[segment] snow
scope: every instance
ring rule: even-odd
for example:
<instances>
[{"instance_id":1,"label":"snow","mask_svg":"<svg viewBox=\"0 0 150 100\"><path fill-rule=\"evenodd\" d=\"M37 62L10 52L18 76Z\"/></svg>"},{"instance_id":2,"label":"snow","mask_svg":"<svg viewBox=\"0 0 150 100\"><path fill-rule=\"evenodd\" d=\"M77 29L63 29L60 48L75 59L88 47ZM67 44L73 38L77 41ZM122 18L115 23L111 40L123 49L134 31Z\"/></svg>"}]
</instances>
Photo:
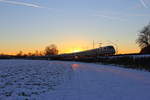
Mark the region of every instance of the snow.
<instances>
[{"instance_id":1,"label":"snow","mask_svg":"<svg viewBox=\"0 0 150 100\"><path fill-rule=\"evenodd\" d=\"M142 54L140 55L123 55L111 56L101 56L98 58L111 58L109 59L120 58L129 57L137 59L135 58L149 58L150 56L149 54Z\"/></svg>"},{"instance_id":2,"label":"snow","mask_svg":"<svg viewBox=\"0 0 150 100\"><path fill-rule=\"evenodd\" d=\"M16 60L0 60L0 100L6 100L4 99L13 100L22 100L34 97L35 96L46 92L53 91L54 91L56 87L63 83L64 83L65 78L69 76L68 73L69 69L71 70L71 68L67 68L61 66L61 62L57 64L53 63L51 63L48 61L40 61Z\"/></svg>"},{"instance_id":3,"label":"snow","mask_svg":"<svg viewBox=\"0 0 150 100\"><path fill-rule=\"evenodd\" d=\"M149 58L150 56L149 54L144 54L142 55L134 55L131 57L138 58Z\"/></svg>"},{"instance_id":4,"label":"snow","mask_svg":"<svg viewBox=\"0 0 150 100\"><path fill-rule=\"evenodd\" d=\"M33 100L150 100L150 73L148 72L136 70L128 69L121 68L109 65L94 64L88 63L71 62L57 61L51 61L33 60L35 61L29 60L0 60L0 100L26 100L24 99Z\"/></svg>"}]
</instances>

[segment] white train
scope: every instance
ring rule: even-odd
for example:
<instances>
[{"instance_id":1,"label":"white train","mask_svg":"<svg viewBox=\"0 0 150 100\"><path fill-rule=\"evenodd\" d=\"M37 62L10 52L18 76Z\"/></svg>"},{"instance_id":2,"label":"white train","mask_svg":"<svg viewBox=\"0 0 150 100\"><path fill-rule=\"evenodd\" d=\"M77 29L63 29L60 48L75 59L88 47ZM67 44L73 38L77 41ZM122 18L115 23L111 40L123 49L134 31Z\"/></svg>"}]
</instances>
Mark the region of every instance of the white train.
<instances>
[{"instance_id":1,"label":"white train","mask_svg":"<svg viewBox=\"0 0 150 100\"><path fill-rule=\"evenodd\" d=\"M114 55L116 52L114 47L112 46L105 46L103 47L102 47L94 49L87 50L79 52L73 53L64 54L56 55L50 58L54 59L67 60L69 60L82 59L86 58L84 59L91 58L95 58L99 56L105 56Z\"/></svg>"}]
</instances>

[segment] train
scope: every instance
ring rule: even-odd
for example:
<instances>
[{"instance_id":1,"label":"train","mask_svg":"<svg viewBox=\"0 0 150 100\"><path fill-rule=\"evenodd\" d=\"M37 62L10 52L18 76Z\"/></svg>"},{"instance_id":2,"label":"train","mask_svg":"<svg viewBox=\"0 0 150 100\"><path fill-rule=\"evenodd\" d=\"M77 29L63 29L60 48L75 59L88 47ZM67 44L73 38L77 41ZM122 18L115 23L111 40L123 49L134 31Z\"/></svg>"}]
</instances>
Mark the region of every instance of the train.
<instances>
[{"instance_id":1,"label":"train","mask_svg":"<svg viewBox=\"0 0 150 100\"><path fill-rule=\"evenodd\" d=\"M70 53L64 54L55 55L50 57L52 60L80 60L78 61L85 59L83 60L91 59L95 59L100 56L107 56L114 55L116 52L115 48L113 47L115 46L110 45L108 46L106 46L93 49L83 51L79 52Z\"/></svg>"}]
</instances>

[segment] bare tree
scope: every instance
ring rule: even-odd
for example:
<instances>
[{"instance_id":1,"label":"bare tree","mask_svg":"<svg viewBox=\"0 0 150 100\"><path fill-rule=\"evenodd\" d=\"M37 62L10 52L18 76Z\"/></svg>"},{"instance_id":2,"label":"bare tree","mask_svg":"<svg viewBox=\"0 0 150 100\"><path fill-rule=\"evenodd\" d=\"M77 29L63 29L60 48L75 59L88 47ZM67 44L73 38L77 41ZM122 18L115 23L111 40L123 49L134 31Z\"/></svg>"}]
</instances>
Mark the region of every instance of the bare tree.
<instances>
[{"instance_id":1,"label":"bare tree","mask_svg":"<svg viewBox=\"0 0 150 100\"><path fill-rule=\"evenodd\" d=\"M136 41L137 45L138 43L141 48L143 48L148 47L150 44L150 23L146 26L140 31L138 39Z\"/></svg>"},{"instance_id":2,"label":"bare tree","mask_svg":"<svg viewBox=\"0 0 150 100\"><path fill-rule=\"evenodd\" d=\"M36 50L34 53L35 56L43 56L43 52L41 51Z\"/></svg>"},{"instance_id":3,"label":"bare tree","mask_svg":"<svg viewBox=\"0 0 150 100\"><path fill-rule=\"evenodd\" d=\"M37 49L34 54L35 56L39 56L39 51Z\"/></svg>"},{"instance_id":4,"label":"bare tree","mask_svg":"<svg viewBox=\"0 0 150 100\"><path fill-rule=\"evenodd\" d=\"M23 51L18 51L20 52L15 55L17 56L23 56Z\"/></svg>"},{"instance_id":5,"label":"bare tree","mask_svg":"<svg viewBox=\"0 0 150 100\"><path fill-rule=\"evenodd\" d=\"M57 55L58 53L58 49L56 45L54 44L52 44L48 46L45 48L45 55Z\"/></svg>"}]
</instances>

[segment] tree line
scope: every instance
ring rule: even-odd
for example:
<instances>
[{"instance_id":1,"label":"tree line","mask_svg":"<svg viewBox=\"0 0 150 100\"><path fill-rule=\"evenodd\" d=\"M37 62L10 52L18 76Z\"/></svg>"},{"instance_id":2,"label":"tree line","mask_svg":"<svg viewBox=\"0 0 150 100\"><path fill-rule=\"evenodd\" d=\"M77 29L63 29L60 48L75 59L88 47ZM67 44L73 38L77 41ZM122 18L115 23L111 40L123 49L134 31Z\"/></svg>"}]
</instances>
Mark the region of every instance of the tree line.
<instances>
[{"instance_id":1,"label":"tree line","mask_svg":"<svg viewBox=\"0 0 150 100\"><path fill-rule=\"evenodd\" d=\"M59 51L56 45L54 44L50 44L52 45L46 46L44 51L40 51L36 50L35 52L31 52L25 53L23 51L19 51L15 56L44 56L57 55ZM1 53L0 56L5 56L6 54Z\"/></svg>"}]
</instances>

